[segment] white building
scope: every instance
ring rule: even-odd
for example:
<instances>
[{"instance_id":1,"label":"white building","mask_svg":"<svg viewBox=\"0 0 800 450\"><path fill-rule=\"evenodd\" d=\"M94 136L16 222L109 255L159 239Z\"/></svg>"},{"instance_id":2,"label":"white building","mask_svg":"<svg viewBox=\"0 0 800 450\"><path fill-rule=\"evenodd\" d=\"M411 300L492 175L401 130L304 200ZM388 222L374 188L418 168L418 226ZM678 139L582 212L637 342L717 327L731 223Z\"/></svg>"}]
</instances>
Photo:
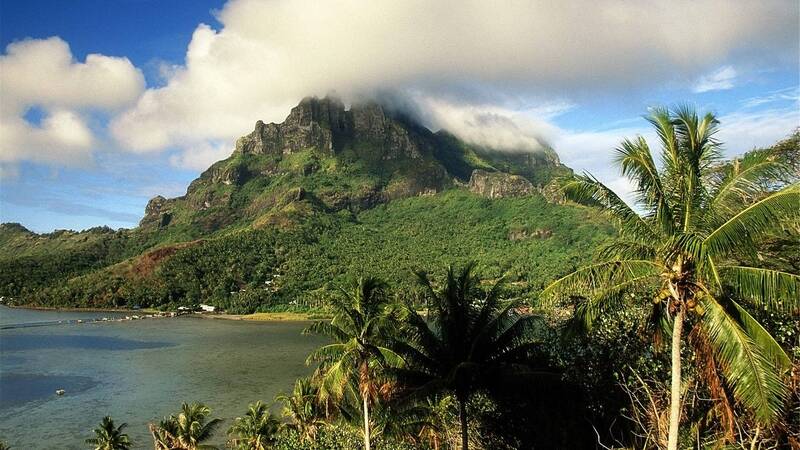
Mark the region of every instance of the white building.
<instances>
[{"instance_id":1,"label":"white building","mask_svg":"<svg viewBox=\"0 0 800 450\"><path fill-rule=\"evenodd\" d=\"M200 309L205 312L215 312L216 308L215 306L200 304Z\"/></svg>"}]
</instances>

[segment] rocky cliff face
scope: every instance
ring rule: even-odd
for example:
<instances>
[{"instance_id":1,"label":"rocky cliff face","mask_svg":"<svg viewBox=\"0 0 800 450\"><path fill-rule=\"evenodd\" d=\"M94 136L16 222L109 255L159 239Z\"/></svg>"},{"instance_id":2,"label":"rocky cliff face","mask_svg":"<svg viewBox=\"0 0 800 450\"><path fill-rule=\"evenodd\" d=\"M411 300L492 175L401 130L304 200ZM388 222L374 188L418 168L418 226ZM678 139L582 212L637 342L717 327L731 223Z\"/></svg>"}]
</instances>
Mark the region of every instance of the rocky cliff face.
<instances>
[{"instance_id":1,"label":"rocky cliff face","mask_svg":"<svg viewBox=\"0 0 800 450\"><path fill-rule=\"evenodd\" d=\"M519 197L529 195L537 191L532 183L522 176L499 172L489 172L482 170L473 171L468 184L469 190L472 192L491 199L509 197Z\"/></svg>"}]
</instances>

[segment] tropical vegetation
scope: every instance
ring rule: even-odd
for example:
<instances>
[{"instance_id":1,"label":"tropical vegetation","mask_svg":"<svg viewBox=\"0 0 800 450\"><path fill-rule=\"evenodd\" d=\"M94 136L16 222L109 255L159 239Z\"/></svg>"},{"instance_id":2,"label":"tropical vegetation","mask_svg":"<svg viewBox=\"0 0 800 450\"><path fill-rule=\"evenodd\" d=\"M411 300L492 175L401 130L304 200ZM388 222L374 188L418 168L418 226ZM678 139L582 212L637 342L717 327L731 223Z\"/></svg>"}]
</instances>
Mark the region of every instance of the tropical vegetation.
<instances>
[{"instance_id":1,"label":"tropical vegetation","mask_svg":"<svg viewBox=\"0 0 800 450\"><path fill-rule=\"evenodd\" d=\"M211 412L210 408L201 403L183 403L179 414L167 416L157 424L150 424L149 428L154 441L155 450L195 450L212 449L216 447L204 443L212 437L221 423L221 419L207 419Z\"/></svg>"},{"instance_id":2,"label":"tropical vegetation","mask_svg":"<svg viewBox=\"0 0 800 450\"><path fill-rule=\"evenodd\" d=\"M323 402L330 398L338 402L346 398L359 398L362 408L364 449L371 450L369 409L390 386L384 373L388 368L400 363L399 356L385 345L392 330L389 315L386 311L386 285L377 278L361 278L350 290L342 290L343 296L332 298L333 319L329 322L319 321L307 329L308 333L322 334L330 338L333 342L320 348L309 356L308 363L319 363L316 376L319 380L319 393Z\"/></svg>"},{"instance_id":3,"label":"tropical vegetation","mask_svg":"<svg viewBox=\"0 0 800 450\"><path fill-rule=\"evenodd\" d=\"M128 450L132 448L133 444L128 435L122 431L128 426L125 422L117 426L111 417L107 416L102 419L98 428L94 429L95 437L86 439L86 443L91 445L94 450Z\"/></svg>"},{"instance_id":4,"label":"tropical vegetation","mask_svg":"<svg viewBox=\"0 0 800 450\"><path fill-rule=\"evenodd\" d=\"M720 404L716 411L731 440L734 433L733 400L749 408L759 426L771 426L785 409L791 360L778 343L748 311L746 305L766 310L795 313L800 309L800 275L756 266L759 239L800 218L800 185L792 182L792 168L788 160L768 150L754 152L729 164L722 164L719 142L714 137L719 123L712 113L700 117L692 108L680 107L674 110L656 109L648 117L661 143L657 159L644 137L623 141L616 153L616 162L635 187L637 210L626 204L616 193L590 175L578 177L564 188L572 199L599 204L616 222L619 238L603 246L597 261L556 280L541 293L542 300L560 299L575 300L575 319L589 329L600 314L637 300L652 305L647 324L655 343L671 340L671 366L670 409L667 448L678 449L682 386L681 365L684 340L693 347L695 359L715 401Z\"/></svg>"},{"instance_id":5,"label":"tropical vegetation","mask_svg":"<svg viewBox=\"0 0 800 450\"><path fill-rule=\"evenodd\" d=\"M229 435L236 436L229 440L229 445L235 449L244 450L265 450L272 447L276 440L281 423L279 419L272 414L269 410L269 406L260 401L250 405L245 416L235 420L229 431Z\"/></svg>"}]
</instances>

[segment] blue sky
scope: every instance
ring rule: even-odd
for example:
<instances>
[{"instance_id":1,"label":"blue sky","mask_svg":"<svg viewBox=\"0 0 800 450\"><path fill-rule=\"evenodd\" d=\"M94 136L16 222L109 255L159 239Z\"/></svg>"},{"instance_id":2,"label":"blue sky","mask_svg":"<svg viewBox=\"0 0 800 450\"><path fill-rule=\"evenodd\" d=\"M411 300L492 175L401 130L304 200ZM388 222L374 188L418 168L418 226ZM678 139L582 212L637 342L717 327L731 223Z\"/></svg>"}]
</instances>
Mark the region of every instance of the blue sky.
<instances>
[{"instance_id":1,"label":"blue sky","mask_svg":"<svg viewBox=\"0 0 800 450\"><path fill-rule=\"evenodd\" d=\"M104 226L135 227L148 199L156 195L178 196L205 167L229 154L236 137L250 132L256 120L280 121L301 97L334 91L348 102L388 91L412 101L430 128L447 128L465 139L499 148L526 148L534 152L539 139L549 142L571 168L590 171L624 193L631 188L609 165L611 151L623 136L650 135L642 116L650 106L688 102L717 113L723 123L720 137L729 156L774 142L800 126L799 15L797 1L733 2L714 0L638 3L603 0L588 6L580 2L517 2L500 8L481 2L305 1L204 1L106 0L43 1L0 1L0 65L0 222L19 222L36 232Z\"/></svg>"}]
</instances>

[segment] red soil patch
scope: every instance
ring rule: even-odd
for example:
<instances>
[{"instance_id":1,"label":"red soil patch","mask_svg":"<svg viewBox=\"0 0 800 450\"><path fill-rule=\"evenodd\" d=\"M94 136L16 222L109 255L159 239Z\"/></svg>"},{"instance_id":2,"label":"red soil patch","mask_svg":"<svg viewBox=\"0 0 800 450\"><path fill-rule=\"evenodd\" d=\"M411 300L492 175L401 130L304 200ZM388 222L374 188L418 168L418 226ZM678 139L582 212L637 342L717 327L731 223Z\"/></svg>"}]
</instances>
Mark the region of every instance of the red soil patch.
<instances>
[{"instance_id":1,"label":"red soil patch","mask_svg":"<svg viewBox=\"0 0 800 450\"><path fill-rule=\"evenodd\" d=\"M155 269L161 262L175 254L179 250L197 245L203 242L202 240L188 242L165 246L143 254L136 259L131 267L131 271L133 275L141 277L146 277L152 274Z\"/></svg>"}]
</instances>

